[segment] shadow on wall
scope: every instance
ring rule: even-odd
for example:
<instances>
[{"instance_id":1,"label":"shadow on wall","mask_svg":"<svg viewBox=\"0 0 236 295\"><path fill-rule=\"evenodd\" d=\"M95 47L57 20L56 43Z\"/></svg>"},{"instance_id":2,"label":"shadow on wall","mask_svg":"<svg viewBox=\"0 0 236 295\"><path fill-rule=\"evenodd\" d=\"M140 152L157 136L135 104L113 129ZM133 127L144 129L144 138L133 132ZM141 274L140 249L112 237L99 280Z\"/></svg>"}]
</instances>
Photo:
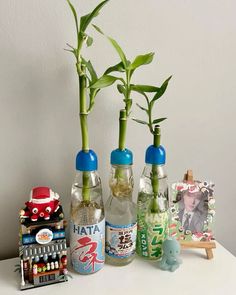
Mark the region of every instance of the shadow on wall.
<instances>
[{"instance_id":1,"label":"shadow on wall","mask_svg":"<svg viewBox=\"0 0 236 295\"><path fill-rule=\"evenodd\" d=\"M75 135L78 124L76 114L72 115L78 103L74 98L77 90L72 79L67 60L63 65L63 60L57 57L60 62L59 66L52 60L47 60L50 55L44 56L29 56L26 52L6 51L2 48L0 52L1 59L0 80L1 107L0 112L0 125L2 140L0 148L0 156L1 168L0 177L2 185L0 196L0 213L2 221L0 227L0 231L5 233L0 245L0 259L8 258L17 255L18 249L18 210L24 206L24 202L28 200L30 191L33 186L46 185L51 187L61 195L61 201L67 205L72 181L74 176L74 158L79 136Z\"/></svg>"}]
</instances>

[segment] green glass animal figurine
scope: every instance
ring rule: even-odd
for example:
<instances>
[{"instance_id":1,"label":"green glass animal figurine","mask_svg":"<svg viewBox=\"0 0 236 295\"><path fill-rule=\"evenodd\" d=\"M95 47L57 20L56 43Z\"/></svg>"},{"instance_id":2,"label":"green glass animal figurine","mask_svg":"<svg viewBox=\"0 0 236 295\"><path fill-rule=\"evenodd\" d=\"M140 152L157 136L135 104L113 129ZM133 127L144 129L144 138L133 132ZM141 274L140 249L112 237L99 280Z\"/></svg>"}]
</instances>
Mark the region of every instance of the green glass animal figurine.
<instances>
[{"instance_id":1,"label":"green glass animal figurine","mask_svg":"<svg viewBox=\"0 0 236 295\"><path fill-rule=\"evenodd\" d=\"M161 260L159 263L159 265L160 269L165 270L171 271L172 272L176 270L182 262L182 260L178 257L180 253L180 244L175 238L171 238L169 237L164 241L162 245L163 249L163 255Z\"/></svg>"}]
</instances>

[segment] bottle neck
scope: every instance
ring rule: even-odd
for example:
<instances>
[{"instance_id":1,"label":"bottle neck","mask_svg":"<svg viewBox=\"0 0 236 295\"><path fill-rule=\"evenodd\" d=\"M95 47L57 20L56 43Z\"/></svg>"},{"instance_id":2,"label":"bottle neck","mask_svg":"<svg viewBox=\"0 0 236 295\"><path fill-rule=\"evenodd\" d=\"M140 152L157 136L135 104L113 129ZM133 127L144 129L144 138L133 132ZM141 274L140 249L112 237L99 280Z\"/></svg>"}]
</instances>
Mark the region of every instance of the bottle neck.
<instances>
[{"instance_id":1,"label":"bottle neck","mask_svg":"<svg viewBox=\"0 0 236 295\"><path fill-rule=\"evenodd\" d=\"M111 171L109 183L112 195L115 197L122 198L132 198L133 186L133 176L132 165L112 165L111 167Z\"/></svg>"},{"instance_id":2,"label":"bottle neck","mask_svg":"<svg viewBox=\"0 0 236 295\"><path fill-rule=\"evenodd\" d=\"M101 184L100 178L97 170L91 171L83 171L77 170L76 172L75 183L80 187L85 187L85 186L90 188L95 187Z\"/></svg>"},{"instance_id":3,"label":"bottle neck","mask_svg":"<svg viewBox=\"0 0 236 295\"><path fill-rule=\"evenodd\" d=\"M150 178L150 176L153 172L153 170L155 170L159 179L162 178L163 178L167 177L166 173L166 169L164 164L160 165L156 165L146 164L144 168L143 173L142 175L146 177Z\"/></svg>"}]
</instances>

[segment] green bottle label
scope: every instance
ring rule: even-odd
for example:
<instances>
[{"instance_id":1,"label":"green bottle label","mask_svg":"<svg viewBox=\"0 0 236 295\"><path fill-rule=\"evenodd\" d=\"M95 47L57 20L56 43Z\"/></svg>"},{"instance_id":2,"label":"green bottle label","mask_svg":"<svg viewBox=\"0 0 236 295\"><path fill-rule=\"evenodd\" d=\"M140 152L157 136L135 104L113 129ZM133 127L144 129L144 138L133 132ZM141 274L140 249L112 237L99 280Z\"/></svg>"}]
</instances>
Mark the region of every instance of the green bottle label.
<instances>
[{"instance_id":1,"label":"green bottle label","mask_svg":"<svg viewBox=\"0 0 236 295\"><path fill-rule=\"evenodd\" d=\"M166 239L167 235L168 217L167 211L160 213L154 213L138 214L138 222L137 245L137 250L138 254L144 257L151 259L157 259L161 258L162 254L162 242Z\"/></svg>"}]
</instances>

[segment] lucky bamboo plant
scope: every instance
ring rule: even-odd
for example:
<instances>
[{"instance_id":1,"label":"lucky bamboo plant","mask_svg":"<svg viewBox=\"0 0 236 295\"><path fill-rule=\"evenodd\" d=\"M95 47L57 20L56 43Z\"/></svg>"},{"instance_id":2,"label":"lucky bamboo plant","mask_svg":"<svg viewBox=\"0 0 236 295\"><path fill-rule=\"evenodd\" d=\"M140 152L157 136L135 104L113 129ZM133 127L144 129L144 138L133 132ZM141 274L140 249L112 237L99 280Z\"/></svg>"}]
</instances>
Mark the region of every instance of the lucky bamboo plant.
<instances>
[{"instance_id":1,"label":"lucky bamboo plant","mask_svg":"<svg viewBox=\"0 0 236 295\"><path fill-rule=\"evenodd\" d=\"M82 52L83 47L86 43L87 47L92 45L93 41L92 37L87 34L86 31L89 25L94 18L98 15L100 11L109 0L102 1L100 4L95 7L93 11L83 16L78 19L77 13L75 8L72 4L71 1L67 0L67 2L73 14L75 22L76 30L77 43L75 47L67 44L68 48L64 49L70 52L74 55L76 62L76 70L78 75L79 83L79 111L81 132L82 142L82 151L89 152L89 139L87 118L89 114L92 110L95 102L95 98L99 91L101 87L91 88L89 87L98 81L98 77L90 60L87 60L83 57ZM90 194L88 174L85 170L83 173L83 183L82 196L84 201L90 201Z\"/></svg>"},{"instance_id":2,"label":"lucky bamboo plant","mask_svg":"<svg viewBox=\"0 0 236 295\"><path fill-rule=\"evenodd\" d=\"M114 39L110 37L105 35L100 28L99 29L96 25L92 25L98 32L107 37L107 38L115 49L118 54L120 59L119 63L115 64L116 65L110 67L104 72L103 76L98 79L90 88L95 90L109 86L113 84L118 81L117 88L119 92L123 97L124 109L120 111L120 118L119 141L119 149L124 150L126 146L126 140L127 120L130 114L133 100L132 97L132 91L138 88L143 86L141 85L135 85L131 83L132 77L136 69L144 65L150 64L152 61L155 53L151 52L143 55L138 55L132 62L128 60L124 52L118 43ZM124 74L119 77L109 74L114 72L118 72Z\"/></svg>"},{"instance_id":3,"label":"lucky bamboo plant","mask_svg":"<svg viewBox=\"0 0 236 295\"><path fill-rule=\"evenodd\" d=\"M167 88L169 80L171 79L171 75L167 80L165 80L161 87L155 87L149 88L149 86L135 87L134 90L141 94L145 99L146 103L146 107L142 106L138 103L136 104L140 109L146 113L149 120L145 121L138 119L132 119L140 124L146 125L153 136L153 146L157 149L160 145L160 128L158 124L165 120L167 118L161 118L153 119L152 115L153 113L153 108L155 104L158 100L165 92ZM158 201L157 201L159 189L158 169L158 165L152 164L152 167L150 175L151 183L153 192L153 196L150 207L152 213L158 213L159 211ZM152 99L149 98L147 93L154 92L155 93Z\"/></svg>"},{"instance_id":4,"label":"lucky bamboo plant","mask_svg":"<svg viewBox=\"0 0 236 295\"><path fill-rule=\"evenodd\" d=\"M133 101L132 92L138 89L143 87L143 85L136 85L132 84L132 78L135 71L142 66L149 64L153 61L154 53L152 52L142 55L138 55L132 62L128 60L124 52L121 47L117 42L117 41L110 37L105 35L101 29L95 25L93 25L96 30L107 38L118 54L120 59L118 63L108 68L104 73L90 88L96 90L97 88L101 88L106 87L118 82L117 87L118 92L122 95L124 104L124 109L120 109L119 124L119 133L118 148L121 152L126 150L126 143L127 121L130 115ZM117 182L111 186L114 195L121 194L121 195L128 194L132 188L125 184L122 174L122 167L117 167L115 175ZM122 74L118 76L112 75L114 72ZM146 86L146 88L152 89L152 86Z\"/></svg>"}]
</instances>

